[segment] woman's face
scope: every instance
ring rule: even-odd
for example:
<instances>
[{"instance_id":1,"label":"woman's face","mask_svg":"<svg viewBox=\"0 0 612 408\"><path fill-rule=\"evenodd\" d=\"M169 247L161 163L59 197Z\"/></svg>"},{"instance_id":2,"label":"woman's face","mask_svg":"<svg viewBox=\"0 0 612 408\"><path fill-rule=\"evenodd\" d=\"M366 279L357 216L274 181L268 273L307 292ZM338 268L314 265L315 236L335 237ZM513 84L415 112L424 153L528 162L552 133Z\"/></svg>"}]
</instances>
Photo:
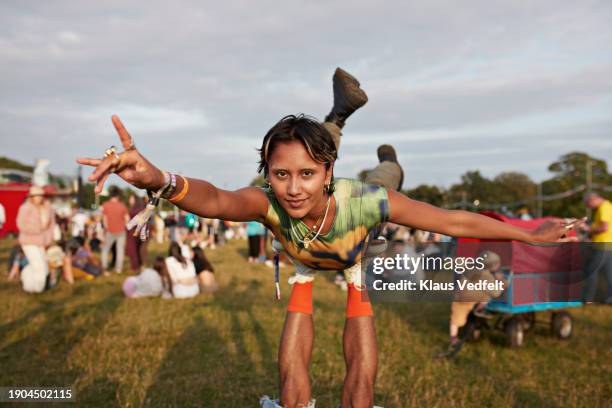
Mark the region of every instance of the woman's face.
<instances>
[{"instance_id":1,"label":"woman's face","mask_svg":"<svg viewBox=\"0 0 612 408\"><path fill-rule=\"evenodd\" d=\"M320 208L321 202L324 198L324 185L331 182L333 165L327 170L324 164L314 161L309 155L302 143L296 140L290 142L277 144L269 158L268 167L270 185L281 205L292 218L302 218L309 214L312 210Z\"/></svg>"},{"instance_id":2,"label":"woman's face","mask_svg":"<svg viewBox=\"0 0 612 408\"><path fill-rule=\"evenodd\" d=\"M44 201L44 196L38 195L31 197L32 203L36 205L41 205Z\"/></svg>"}]
</instances>

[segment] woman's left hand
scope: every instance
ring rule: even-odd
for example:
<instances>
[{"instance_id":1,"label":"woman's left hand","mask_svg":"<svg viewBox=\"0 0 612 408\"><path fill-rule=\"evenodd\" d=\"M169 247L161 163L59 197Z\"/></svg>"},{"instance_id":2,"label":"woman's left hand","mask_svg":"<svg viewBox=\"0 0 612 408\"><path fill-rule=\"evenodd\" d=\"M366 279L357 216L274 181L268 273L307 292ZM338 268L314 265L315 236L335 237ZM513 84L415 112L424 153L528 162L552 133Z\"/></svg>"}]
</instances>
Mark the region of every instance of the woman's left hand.
<instances>
[{"instance_id":1,"label":"woman's left hand","mask_svg":"<svg viewBox=\"0 0 612 408\"><path fill-rule=\"evenodd\" d=\"M549 220L540 225L539 227L531 232L531 242L536 242L540 243L549 242L574 242L578 241L578 237L567 237L570 231L581 226L585 223L586 218L578 219L572 219Z\"/></svg>"}]
</instances>

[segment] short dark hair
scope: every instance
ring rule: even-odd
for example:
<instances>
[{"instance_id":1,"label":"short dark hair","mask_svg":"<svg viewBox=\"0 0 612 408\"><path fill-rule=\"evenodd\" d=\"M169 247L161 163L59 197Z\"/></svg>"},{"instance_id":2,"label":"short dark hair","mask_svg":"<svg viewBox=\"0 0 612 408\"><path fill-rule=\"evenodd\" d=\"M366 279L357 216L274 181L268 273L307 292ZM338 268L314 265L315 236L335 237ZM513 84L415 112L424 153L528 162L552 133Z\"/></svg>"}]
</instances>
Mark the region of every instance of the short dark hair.
<instances>
[{"instance_id":1,"label":"short dark hair","mask_svg":"<svg viewBox=\"0 0 612 408\"><path fill-rule=\"evenodd\" d=\"M593 191L588 191L590 192L585 193L583 197L583 202L585 202L591 199L592 198L599 198L601 197L598 193Z\"/></svg>"},{"instance_id":2,"label":"short dark hair","mask_svg":"<svg viewBox=\"0 0 612 408\"><path fill-rule=\"evenodd\" d=\"M119 197L121 192L120 191L119 187L118 187L114 185L109 187L109 195L111 198L115 197Z\"/></svg>"},{"instance_id":3,"label":"short dark hair","mask_svg":"<svg viewBox=\"0 0 612 408\"><path fill-rule=\"evenodd\" d=\"M312 159L317 162L324 164L328 170L332 164L337 158L337 149L332 137L325 127L314 118L308 116L303 114L297 115L288 115L284 117L268 131L263 140L262 147L258 150L260 154L260 159L258 169L258 173L263 173L267 179L269 174L268 161L270 156L279 143L285 143L297 140L301 142Z\"/></svg>"}]
</instances>

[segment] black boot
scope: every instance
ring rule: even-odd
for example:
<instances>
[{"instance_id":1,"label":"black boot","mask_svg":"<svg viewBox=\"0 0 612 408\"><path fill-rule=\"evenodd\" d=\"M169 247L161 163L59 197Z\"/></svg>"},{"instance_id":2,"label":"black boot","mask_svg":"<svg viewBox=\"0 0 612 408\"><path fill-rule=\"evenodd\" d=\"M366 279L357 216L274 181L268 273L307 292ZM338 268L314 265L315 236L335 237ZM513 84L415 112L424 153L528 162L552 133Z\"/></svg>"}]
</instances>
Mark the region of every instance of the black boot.
<instances>
[{"instance_id":1,"label":"black boot","mask_svg":"<svg viewBox=\"0 0 612 408\"><path fill-rule=\"evenodd\" d=\"M377 150L377 154L380 164L384 161L389 161L393 162L398 163L397 158L397 156L395 150L392 145L388 145L384 144L386 145L380 145Z\"/></svg>"},{"instance_id":2,"label":"black boot","mask_svg":"<svg viewBox=\"0 0 612 408\"><path fill-rule=\"evenodd\" d=\"M335 123L339 128L343 128L346 120L351 114L364 105L368 100L366 93L360 87L359 81L341 68L337 68L333 77L334 104L330 113L326 116L325 121Z\"/></svg>"}]
</instances>

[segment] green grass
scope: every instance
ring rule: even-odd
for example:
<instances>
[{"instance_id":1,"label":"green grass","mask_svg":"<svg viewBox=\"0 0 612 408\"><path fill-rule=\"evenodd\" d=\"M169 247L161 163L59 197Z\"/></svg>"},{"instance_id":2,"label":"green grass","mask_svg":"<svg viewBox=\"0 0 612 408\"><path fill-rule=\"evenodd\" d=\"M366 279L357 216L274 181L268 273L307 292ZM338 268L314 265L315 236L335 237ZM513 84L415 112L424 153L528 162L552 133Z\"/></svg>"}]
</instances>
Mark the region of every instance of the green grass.
<instances>
[{"instance_id":1,"label":"green grass","mask_svg":"<svg viewBox=\"0 0 612 408\"><path fill-rule=\"evenodd\" d=\"M235 242L208 253L216 269L220 290L213 296L200 296L191 300L123 299L120 286L125 276L115 276L69 285L62 283L52 291L38 295L26 295L16 282L8 282L4 273L0 278L0 386L74 386L79 406L150 406L255 407L261 394L277 395L276 355L289 289L287 284L282 285L283 301L274 300L273 271L263 266L246 263L244 242ZM379 370L376 389L376 403L385 407L432 406L612 406L612 319L609 306L595 306L573 310L575 333L570 341L562 342L550 337L545 314L541 315L542 323L527 335L525 347L513 351L504 346L502 333L489 332L479 344L469 344L454 361L433 360L432 355L446 346L449 304L438 303L375 304L379 351ZM334 276L321 274L315 283L315 345L311 370L314 396L322 407L335 407L339 400L344 373L341 345L345 296L331 281ZM0 261L4 270L10 240L0 241ZM291 270L283 268L281 282L285 282ZM153 246L154 253L163 249Z\"/></svg>"}]
</instances>

